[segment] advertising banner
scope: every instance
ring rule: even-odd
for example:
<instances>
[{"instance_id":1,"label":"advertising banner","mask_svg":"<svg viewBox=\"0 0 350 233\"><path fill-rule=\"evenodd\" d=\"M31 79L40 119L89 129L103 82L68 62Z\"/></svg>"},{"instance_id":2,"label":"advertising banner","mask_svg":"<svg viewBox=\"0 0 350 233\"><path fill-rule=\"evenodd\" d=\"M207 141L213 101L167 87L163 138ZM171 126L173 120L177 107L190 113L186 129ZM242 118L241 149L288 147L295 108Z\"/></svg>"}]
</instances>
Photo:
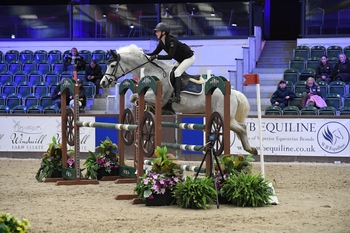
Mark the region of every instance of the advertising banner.
<instances>
[{"instance_id":1,"label":"advertising banner","mask_svg":"<svg viewBox=\"0 0 350 233\"><path fill-rule=\"evenodd\" d=\"M38 117L16 116L9 117L1 117L0 138L0 151L12 151L21 152L25 151L36 152L43 152L47 150L48 144L52 141L52 137L56 137L57 141L61 143L61 116L53 117ZM81 143L80 152L86 152L89 150L94 151L95 147L95 128L84 128L80 128L80 139ZM80 117L80 120L87 121L94 121L95 117Z\"/></svg>"},{"instance_id":2,"label":"advertising banner","mask_svg":"<svg viewBox=\"0 0 350 233\"><path fill-rule=\"evenodd\" d=\"M350 136L349 132L350 126L350 119L311 119L303 118L299 119L277 118L262 118L262 138L264 155L277 155L310 156L350 156L350 148L349 144ZM246 127L248 135L248 140L251 146L256 147L260 154L258 119L259 118L246 118ZM231 131L231 153L236 154L240 153L247 154L243 149L241 142Z\"/></svg>"}]
</instances>

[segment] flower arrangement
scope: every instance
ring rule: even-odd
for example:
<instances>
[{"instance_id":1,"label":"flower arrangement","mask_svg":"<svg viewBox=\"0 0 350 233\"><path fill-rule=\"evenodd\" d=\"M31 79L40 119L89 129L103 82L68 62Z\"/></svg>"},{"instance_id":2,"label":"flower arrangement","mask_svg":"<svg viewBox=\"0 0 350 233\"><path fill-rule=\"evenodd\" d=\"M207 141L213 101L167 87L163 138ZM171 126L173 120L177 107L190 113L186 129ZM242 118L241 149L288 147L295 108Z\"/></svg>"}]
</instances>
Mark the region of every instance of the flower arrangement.
<instances>
[{"instance_id":1,"label":"flower arrangement","mask_svg":"<svg viewBox=\"0 0 350 233\"><path fill-rule=\"evenodd\" d=\"M43 178L57 177L61 175L55 175L56 172L60 174L62 170L62 144L58 143L55 137L52 137L52 141L49 145L48 149L43 155L43 159L42 157L41 162L39 170L37 171L36 178L39 182L41 182ZM73 150L68 150L67 156L68 156L67 162L67 166L71 168L73 167L75 162L73 156Z\"/></svg>"},{"instance_id":2,"label":"flower arrangement","mask_svg":"<svg viewBox=\"0 0 350 233\"><path fill-rule=\"evenodd\" d=\"M171 192L173 191L177 183L181 181L180 177L175 175L171 176L170 176L163 174L156 174L150 173L148 174L144 174L140 179L134 190L138 195L139 198L145 199L147 198L152 199L154 198L154 194L165 194L167 190Z\"/></svg>"},{"instance_id":3,"label":"flower arrangement","mask_svg":"<svg viewBox=\"0 0 350 233\"><path fill-rule=\"evenodd\" d=\"M21 220L15 217L8 213L4 213L4 211L0 216L0 232L3 233L24 233L28 231L30 227L30 223L27 219L23 219Z\"/></svg>"},{"instance_id":4,"label":"flower arrangement","mask_svg":"<svg viewBox=\"0 0 350 233\"><path fill-rule=\"evenodd\" d=\"M223 155L219 162L220 164L221 171L225 174L238 174L242 172L249 173L251 173L252 169L251 162L255 161L251 154L247 155L248 156L240 155L239 155L235 157L234 155L226 154L227 155ZM216 170L218 170L218 167L216 167Z\"/></svg>"},{"instance_id":5,"label":"flower arrangement","mask_svg":"<svg viewBox=\"0 0 350 233\"><path fill-rule=\"evenodd\" d=\"M89 151L90 155L83 164L86 166L86 171L85 178L87 179L91 178L92 179L97 179L98 177L98 171L101 170L110 174L114 171L116 171L119 167L119 158L117 152L118 146L114 143L107 137L104 141L101 141L99 146L96 147L96 153Z\"/></svg>"}]
</instances>

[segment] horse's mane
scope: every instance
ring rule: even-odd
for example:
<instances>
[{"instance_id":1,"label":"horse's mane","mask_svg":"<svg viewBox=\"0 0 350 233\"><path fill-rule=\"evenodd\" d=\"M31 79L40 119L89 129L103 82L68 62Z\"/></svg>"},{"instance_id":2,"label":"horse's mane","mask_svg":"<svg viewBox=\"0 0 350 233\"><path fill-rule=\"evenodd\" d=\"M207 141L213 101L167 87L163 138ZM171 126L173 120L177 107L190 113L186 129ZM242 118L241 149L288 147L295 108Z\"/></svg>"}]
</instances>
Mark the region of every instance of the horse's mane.
<instances>
[{"instance_id":1,"label":"horse's mane","mask_svg":"<svg viewBox=\"0 0 350 233\"><path fill-rule=\"evenodd\" d=\"M122 53L126 54L124 53L129 53L137 55L142 55L144 54L143 49L139 47L134 44L132 44L128 46L120 47L121 48L117 49L117 53L124 54Z\"/></svg>"}]
</instances>

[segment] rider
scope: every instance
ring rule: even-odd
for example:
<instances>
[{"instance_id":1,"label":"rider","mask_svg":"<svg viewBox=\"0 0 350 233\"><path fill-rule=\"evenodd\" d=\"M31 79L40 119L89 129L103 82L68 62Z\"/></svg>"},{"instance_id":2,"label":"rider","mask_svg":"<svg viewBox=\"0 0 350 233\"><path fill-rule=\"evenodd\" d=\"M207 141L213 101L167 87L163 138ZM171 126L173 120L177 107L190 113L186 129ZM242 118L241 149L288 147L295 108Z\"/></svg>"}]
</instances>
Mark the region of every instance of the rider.
<instances>
[{"instance_id":1,"label":"rider","mask_svg":"<svg viewBox=\"0 0 350 233\"><path fill-rule=\"evenodd\" d=\"M173 59L177 61L178 65L174 72L175 80L174 91L175 95L174 95L172 100L177 103L180 103L181 82L181 78L180 78L184 71L188 68L194 63L195 59L194 53L189 47L189 46L179 41L173 36L169 34L170 28L167 23L160 23L157 24L154 30L157 37L160 40L155 50L152 53L146 54L150 56L152 61L155 59L169 60ZM167 55L157 55L163 50L167 51Z\"/></svg>"}]
</instances>

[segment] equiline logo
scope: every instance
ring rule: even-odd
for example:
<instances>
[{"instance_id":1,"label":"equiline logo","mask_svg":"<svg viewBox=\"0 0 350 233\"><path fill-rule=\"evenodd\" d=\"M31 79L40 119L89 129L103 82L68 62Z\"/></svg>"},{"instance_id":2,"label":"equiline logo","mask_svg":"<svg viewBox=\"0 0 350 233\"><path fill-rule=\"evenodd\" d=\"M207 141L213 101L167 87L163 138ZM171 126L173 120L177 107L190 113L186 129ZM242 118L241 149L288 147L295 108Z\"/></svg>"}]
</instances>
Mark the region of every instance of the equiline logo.
<instances>
[{"instance_id":1,"label":"equiline logo","mask_svg":"<svg viewBox=\"0 0 350 233\"><path fill-rule=\"evenodd\" d=\"M337 122L329 122L325 124L319 129L317 136L318 143L321 148L326 152L331 153L333 154L342 152L344 150L348 147L349 143L349 139L350 137L348 129L343 125Z\"/></svg>"},{"instance_id":2,"label":"equiline logo","mask_svg":"<svg viewBox=\"0 0 350 233\"><path fill-rule=\"evenodd\" d=\"M17 132L29 134L38 134L42 133L42 129L41 126L39 126L25 125L21 124L21 121L17 121L13 119L14 124L13 127L14 132Z\"/></svg>"}]
</instances>

